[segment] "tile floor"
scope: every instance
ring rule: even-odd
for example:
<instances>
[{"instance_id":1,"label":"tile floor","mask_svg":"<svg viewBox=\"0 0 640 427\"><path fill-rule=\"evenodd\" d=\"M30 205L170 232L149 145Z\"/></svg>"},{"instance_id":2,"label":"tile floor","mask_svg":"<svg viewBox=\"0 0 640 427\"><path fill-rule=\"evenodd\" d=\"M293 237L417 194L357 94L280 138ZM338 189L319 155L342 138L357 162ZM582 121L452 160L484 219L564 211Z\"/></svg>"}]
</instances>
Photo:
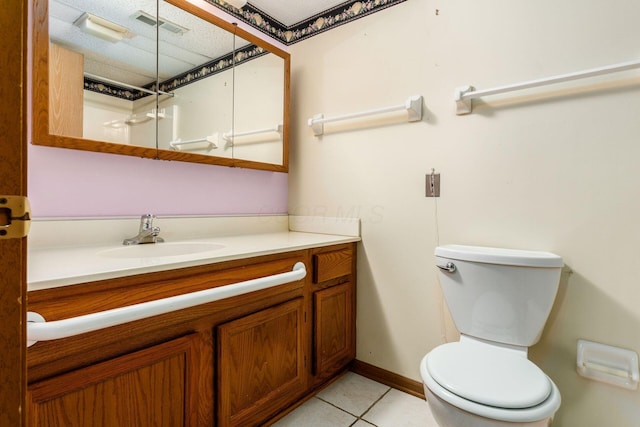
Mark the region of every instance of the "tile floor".
<instances>
[{"instance_id":1,"label":"tile floor","mask_svg":"<svg viewBox=\"0 0 640 427\"><path fill-rule=\"evenodd\" d=\"M285 417L275 423L273 427L426 427L438 427L430 412L428 405L424 400L392 388L351 372L347 372L340 378L321 391Z\"/></svg>"}]
</instances>

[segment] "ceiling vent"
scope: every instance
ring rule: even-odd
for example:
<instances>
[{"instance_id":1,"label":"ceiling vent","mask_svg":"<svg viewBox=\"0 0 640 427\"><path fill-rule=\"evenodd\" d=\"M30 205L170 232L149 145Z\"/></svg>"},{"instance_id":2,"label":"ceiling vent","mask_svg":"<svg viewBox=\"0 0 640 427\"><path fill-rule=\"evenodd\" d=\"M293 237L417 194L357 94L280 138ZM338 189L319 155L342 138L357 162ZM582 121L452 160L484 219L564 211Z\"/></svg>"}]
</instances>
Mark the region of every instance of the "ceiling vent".
<instances>
[{"instance_id":1,"label":"ceiling vent","mask_svg":"<svg viewBox=\"0 0 640 427\"><path fill-rule=\"evenodd\" d=\"M158 19L154 16L148 13L141 10L137 10L131 17L136 20L149 26L155 27L157 24L161 28L175 34L183 34L190 30L189 29L167 20L161 17Z\"/></svg>"}]
</instances>

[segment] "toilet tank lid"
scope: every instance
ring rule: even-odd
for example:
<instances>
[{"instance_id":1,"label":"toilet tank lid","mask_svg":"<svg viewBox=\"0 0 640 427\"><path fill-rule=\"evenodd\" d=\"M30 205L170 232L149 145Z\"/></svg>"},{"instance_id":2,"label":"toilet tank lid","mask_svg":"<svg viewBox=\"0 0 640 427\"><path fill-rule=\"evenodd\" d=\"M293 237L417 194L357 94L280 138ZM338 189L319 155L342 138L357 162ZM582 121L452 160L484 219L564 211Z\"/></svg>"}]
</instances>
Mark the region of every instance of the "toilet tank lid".
<instances>
[{"instance_id":1,"label":"toilet tank lid","mask_svg":"<svg viewBox=\"0 0 640 427\"><path fill-rule=\"evenodd\" d=\"M533 267L563 267L563 261L561 257L549 252L511 249L477 246L455 245L444 245L436 247L435 252L436 256L450 259L493 264Z\"/></svg>"}]
</instances>

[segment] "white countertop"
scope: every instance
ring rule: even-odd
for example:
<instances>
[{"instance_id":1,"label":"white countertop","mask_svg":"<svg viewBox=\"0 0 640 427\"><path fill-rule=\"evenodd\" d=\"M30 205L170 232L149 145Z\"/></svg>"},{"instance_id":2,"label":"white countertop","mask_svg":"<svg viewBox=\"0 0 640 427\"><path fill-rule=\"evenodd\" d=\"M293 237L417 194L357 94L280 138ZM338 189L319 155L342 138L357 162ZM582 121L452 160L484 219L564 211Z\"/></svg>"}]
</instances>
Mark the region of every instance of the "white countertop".
<instances>
[{"instance_id":1,"label":"white countertop","mask_svg":"<svg viewBox=\"0 0 640 427\"><path fill-rule=\"evenodd\" d=\"M358 241L361 237L289 231L279 231L270 233L251 234L171 241L168 244L201 244L211 243L223 246L209 251L182 255L137 257L117 257L109 256L103 252L129 247L114 244L103 246L91 245L79 246L34 248L29 250L28 261L28 290L33 291L131 275L176 269L304 249ZM152 250L151 245L144 245ZM146 249L141 247L135 251Z\"/></svg>"}]
</instances>

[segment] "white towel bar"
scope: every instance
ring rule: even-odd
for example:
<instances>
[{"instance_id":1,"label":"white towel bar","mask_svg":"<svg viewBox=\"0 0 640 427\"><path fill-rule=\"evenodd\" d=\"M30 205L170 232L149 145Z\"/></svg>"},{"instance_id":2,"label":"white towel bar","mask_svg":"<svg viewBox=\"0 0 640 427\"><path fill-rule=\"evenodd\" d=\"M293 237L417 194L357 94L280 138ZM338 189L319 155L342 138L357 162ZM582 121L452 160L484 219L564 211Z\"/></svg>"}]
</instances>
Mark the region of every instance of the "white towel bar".
<instances>
[{"instance_id":1,"label":"white towel bar","mask_svg":"<svg viewBox=\"0 0 640 427\"><path fill-rule=\"evenodd\" d=\"M422 118L422 95L416 95L408 98L404 104L383 108L371 110L339 116L325 118L322 114L315 115L310 119L308 121L308 126L312 128L315 136L323 135L324 131L324 123L339 121L363 117L378 114L404 110L408 111L409 115L408 120L410 122L420 121Z\"/></svg>"},{"instance_id":2,"label":"white towel bar","mask_svg":"<svg viewBox=\"0 0 640 427\"><path fill-rule=\"evenodd\" d=\"M195 292L132 305L66 319L47 322L40 314L33 312L27 312L27 345L31 346L38 341L52 340L69 337L118 325L207 303L300 280L306 276L306 269L304 263L298 261L293 267L292 271Z\"/></svg>"},{"instance_id":3,"label":"white towel bar","mask_svg":"<svg viewBox=\"0 0 640 427\"><path fill-rule=\"evenodd\" d=\"M230 141L235 138L242 137L259 134L272 132L275 133L282 133L282 125L277 125L276 127L249 131L241 132L235 134L231 131L223 134L223 139L226 141Z\"/></svg>"},{"instance_id":4,"label":"white towel bar","mask_svg":"<svg viewBox=\"0 0 640 427\"><path fill-rule=\"evenodd\" d=\"M178 139L170 142L169 144L172 149L177 150L182 150L182 146L186 146L195 144L199 144L190 149L202 149L204 148L209 150L218 148L217 144L215 143L217 138L216 134L215 134L202 138L184 141Z\"/></svg>"},{"instance_id":5,"label":"white towel bar","mask_svg":"<svg viewBox=\"0 0 640 427\"><path fill-rule=\"evenodd\" d=\"M640 61L631 61L628 62L571 73L514 84L502 86L490 89L481 90L477 90L472 86L459 87L455 89L455 93L456 111L458 115L467 114L472 112L472 99L492 95L558 83L623 71L640 68Z\"/></svg>"}]
</instances>

